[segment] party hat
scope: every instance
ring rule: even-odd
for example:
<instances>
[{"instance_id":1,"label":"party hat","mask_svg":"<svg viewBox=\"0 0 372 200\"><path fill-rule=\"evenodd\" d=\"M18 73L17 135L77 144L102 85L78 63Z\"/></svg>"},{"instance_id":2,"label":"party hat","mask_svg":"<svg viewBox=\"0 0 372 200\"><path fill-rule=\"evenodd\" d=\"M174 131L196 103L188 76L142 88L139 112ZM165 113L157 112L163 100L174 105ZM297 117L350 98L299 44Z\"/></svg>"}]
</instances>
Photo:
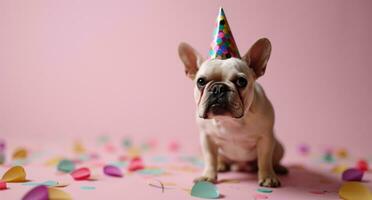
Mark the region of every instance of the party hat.
<instances>
[{"instance_id":1,"label":"party hat","mask_svg":"<svg viewBox=\"0 0 372 200\"><path fill-rule=\"evenodd\" d=\"M225 59L232 58L230 57L240 58L240 55L231 31L226 17L224 11L222 7L220 7L218 16L216 20L216 27L213 34L214 40L213 38L209 52L210 58Z\"/></svg>"}]
</instances>

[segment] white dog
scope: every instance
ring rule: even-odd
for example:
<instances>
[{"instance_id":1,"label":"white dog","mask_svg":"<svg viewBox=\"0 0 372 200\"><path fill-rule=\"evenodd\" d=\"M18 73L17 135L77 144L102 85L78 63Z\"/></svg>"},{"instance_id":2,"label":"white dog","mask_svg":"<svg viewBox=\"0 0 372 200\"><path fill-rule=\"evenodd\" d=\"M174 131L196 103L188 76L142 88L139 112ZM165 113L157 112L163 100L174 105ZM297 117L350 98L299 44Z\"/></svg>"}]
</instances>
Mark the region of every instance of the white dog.
<instances>
[{"instance_id":1,"label":"white dog","mask_svg":"<svg viewBox=\"0 0 372 200\"><path fill-rule=\"evenodd\" d=\"M185 66L185 71L187 76L192 79L195 85L194 91L194 95L197 106L197 113L196 120L200 130L200 138L205 164L203 175L194 181L208 181L213 182L217 181L217 171L228 171L233 163L241 166L244 164L255 164L258 168L259 185L269 187L280 187L280 182L276 174L285 174L289 171L279 163L284 153L284 149L278 140L275 138L273 129L274 123L274 111L272 105L266 96L261 86L256 82L257 78L264 74L271 51L271 44L268 39L264 38L257 41L245 55L241 59L237 58L231 58L223 60L217 59L212 59L204 60L200 54L189 45L183 42L179 46L179 55Z\"/></svg>"}]
</instances>

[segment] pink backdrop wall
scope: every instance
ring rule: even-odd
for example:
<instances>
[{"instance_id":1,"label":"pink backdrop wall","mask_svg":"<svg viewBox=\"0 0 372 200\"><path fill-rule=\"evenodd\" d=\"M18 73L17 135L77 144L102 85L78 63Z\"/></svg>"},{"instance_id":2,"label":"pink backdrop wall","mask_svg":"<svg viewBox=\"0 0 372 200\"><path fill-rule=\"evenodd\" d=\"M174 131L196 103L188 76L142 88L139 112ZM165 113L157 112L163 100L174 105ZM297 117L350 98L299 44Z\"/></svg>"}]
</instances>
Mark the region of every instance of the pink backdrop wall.
<instances>
[{"instance_id":1,"label":"pink backdrop wall","mask_svg":"<svg viewBox=\"0 0 372 200\"><path fill-rule=\"evenodd\" d=\"M354 144L354 151L361 152L371 148L372 98L371 91L372 59L372 1L327 0L301 1L294 0L276 1L190 1L98 1L24 1L2 0L0 4L0 137L5 138L31 137L36 138L87 138L106 133L116 136L128 135L164 139L175 138L197 144L197 135L194 120L194 107L191 82L183 75L183 67L176 53L178 42L187 41L206 56L219 6L223 5L241 54L245 52L255 40L261 37L268 37L272 41L273 51L265 76L259 79L275 106L277 118L276 128L278 137L290 147L304 141L317 145L333 144L347 147Z\"/></svg>"}]
</instances>

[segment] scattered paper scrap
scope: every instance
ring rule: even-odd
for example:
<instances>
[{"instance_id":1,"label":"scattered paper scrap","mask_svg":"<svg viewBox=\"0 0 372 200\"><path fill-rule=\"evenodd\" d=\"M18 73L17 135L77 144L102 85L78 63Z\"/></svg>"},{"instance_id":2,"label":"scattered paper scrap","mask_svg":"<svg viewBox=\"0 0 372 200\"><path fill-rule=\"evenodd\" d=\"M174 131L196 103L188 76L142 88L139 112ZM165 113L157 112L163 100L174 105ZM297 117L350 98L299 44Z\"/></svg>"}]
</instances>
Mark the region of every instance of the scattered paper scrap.
<instances>
[{"instance_id":1,"label":"scattered paper scrap","mask_svg":"<svg viewBox=\"0 0 372 200\"><path fill-rule=\"evenodd\" d=\"M179 151L180 147L180 144L178 142L174 141L170 142L170 143L168 147L169 151L171 152L175 152Z\"/></svg>"},{"instance_id":2,"label":"scattered paper scrap","mask_svg":"<svg viewBox=\"0 0 372 200\"><path fill-rule=\"evenodd\" d=\"M345 170L342 175L342 179L345 181L361 181L363 176L364 172L358 169L352 168Z\"/></svg>"},{"instance_id":3,"label":"scattered paper scrap","mask_svg":"<svg viewBox=\"0 0 372 200\"><path fill-rule=\"evenodd\" d=\"M90 169L85 167L77 169L72 172L71 171L71 176L76 180L86 180L90 178L91 172L90 174Z\"/></svg>"},{"instance_id":4,"label":"scattered paper scrap","mask_svg":"<svg viewBox=\"0 0 372 200\"><path fill-rule=\"evenodd\" d=\"M131 171L135 171L139 170L144 169L144 165L141 158L139 157L135 157L133 158L132 158L128 166L128 170Z\"/></svg>"},{"instance_id":5,"label":"scattered paper scrap","mask_svg":"<svg viewBox=\"0 0 372 200\"><path fill-rule=\"evenodd\" d=\"M257 190L258 192L267 193L272 193L273 190L265 188L258 188Z\"/></svg>"},{"instance_id":6,"label":"scattered paper scrap","mask_svg":"<svg viewBox=\"0 0 372 200\"><path fill-rule=\"evenodd\" d=\"M47 200L49 199L48 190L47 186L41 185L33 188L29 191L23 196L22 200Z\"/></svg>"},{"instance_id":7,"label":"scattered paper scrap","mask_svg":"<svg viewBox=\"0 0 372 200\"><path fill-rule=\"evenodd\" d=\"M7 188L7 183L5 181L1 181L0 179L0 190L8 189Z\"/></svg>"},{"instance_id":8,"label":"scattered paper scrap","mask_svg":"<svg viewBox=\"0 0 372 200\"><path fill-rule=\"evenodd\" d=\"M268 199L268 196L267 195L259 194L254 194L253 198L254 196L254 200Z\"/></svg>"},{"instance_id":9,"label":"scattered paper scrap","mask_svg":"<svg viewBox=\"0 0 372 200\"><path fill-rule=\"evenodd\" d=\"M348 157L348 153L346 149L339 149L337 152L337 156L340 158L347 158Z\"/></svg>"},{"instance_id":10,"label":"scattered paper scrap","mask_svg":"<svg viewBox=\"0 0 372 200\"><path fill-rule=\"evenodd\" d=\"M62 190L55 188L48 188L48 192L49 200L72 200L72 197L67 193Z\"/></svg>"},{"instance_id":11,"label":"scattered paper scrap","mask_svg":"<svg viewBox=\"0 0 372 200\"><path fill-rule=\"evenodd\" d=\"M338 174L342 174L347 168L347 166L345 165L338 165L334 166L331 170L332 172Z\"/></svg>"},{"instance_id":12,"label":"scattered paper scrap","mask_svg":"<svg viewBox=\"0 0 372 200\"><path fill-rule=\"evenodd\" d=\"M14 160L21 159L26 159L28 155L28 151L24 148L19 148L15 149L15 150L12 155L12 157Z\"/></svg>"},{"instance_id":13,"label":"scattered paper scrap","mask_svg":"<svg viewBox=\"0 0 372 200\"><path fill-rule=\"evenodd\" d=\"M7 170L3 176L2 176L1 180L5 181L6 182L22 182L27 181L26 178L26 173L23 167L21 166L15 166Z\"/></svg>"},{"instance_id":14,"label":"scattered paper scrap","mask_svg":"<svg viewBox=\"0 0 372 200\"><path fill-rule=\"evenodd\" d=\"M368 188L366 187L362 184L358 182L347 182L343 184L339 190L339 193L338 193L341 198L345 200L372 200L372 195Z\"/></svg>"},{"instance_id":15,"label":"scattered paper scrap","mask_svg":"<svg viewBox=\"0 0 372 200\"><path fill-rule=\"evenodd\" d=\"M81 186L80 189L85 190L94 190L97 188L94 186Z\"/></svg>"},{"instance_id":16,"label":"scattered paper scrap","mask_svg":"<svg viewBox=\"0 0 372 200\"><path fill-rule=\"evenodd\" d=\"M58 171L69 173L73 171L75 169L75 165L72 161L65 159L63 160L62 160L58 163L57 168Z\"/></svg>"},{"instance_id":17,"label":"scattered paper scrap","mask_svg":"<svg viewBox=\"0 0 372 200\"><path fill-rule=\"evenodd\" d=\"M137 173L144 175L161 175L165 173L165 171L163 169L159 168L144 168L146 169L138 170Z\"/></svg>"},{"instance_id":18,"label":"scattered paper scrap","mask_svg":"<svg viewBox=\"0 0 372 200\"><path fill-rule=\"evenodd\" d=\"M122 177L123 175L122 171L117 166L111 165L108 165L104 166L103 170L104 174L108 175L109 176L118 177Z\"/></svg>"},{"instance_id":19,"label":"scattered paper scrap","mask_svg":"<svg viewBox=\"0 0 372 200\"><path fill-rule=\"evenodd\" d=\"M365 160L359 160L357 163L357 168L362 171L368 171L368 162Z\"/></svg>"},{"instance_id":20,"label":"scattered paper scrap","mask_svg":"<svg viewBox=\"0 0 372 200\"><path fill-rule=\"evenodd\" d=\"M308 155L310 150L310 147L306 144L302 144L298 146L298 150L300 154L304 155Z\"/></svg>"},{"instance_id":21,"label":"scattered paper scrap","mask_svg":"<svg viewBox=\"0 0 372 200\"><path fill-rule=\"evenodd\" d=\"M192 196L202 198L211 199L215 199L220 197L220 194L218 188L213 184L209 182L205 181L199 181L192 187L191 194Z\"/></svg>"}]
</instances>

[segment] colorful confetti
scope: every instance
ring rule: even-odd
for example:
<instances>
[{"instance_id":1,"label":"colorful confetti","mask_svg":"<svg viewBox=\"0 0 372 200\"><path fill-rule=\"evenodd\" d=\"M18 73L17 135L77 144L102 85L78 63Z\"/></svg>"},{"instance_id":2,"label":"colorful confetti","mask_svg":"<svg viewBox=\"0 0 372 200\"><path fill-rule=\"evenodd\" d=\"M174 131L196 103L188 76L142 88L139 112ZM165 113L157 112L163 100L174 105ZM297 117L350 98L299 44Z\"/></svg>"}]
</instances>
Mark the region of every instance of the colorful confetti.
<instances>
[{"instance_id":1,"label":"colorful confetti","mask_svg":"<svg viewBox=\"0 0 372 200\"><path fill-rule=\"evenodd\" d=\"M122 172L117 166L111 165L108 165L104 166L103 170L104 174L109 175L107 176L119 177L123 177L123 173Z\"/></svg>"},{"instance_id":2,"label":"colorful confetti","mask_svg":"<svg viewBox=\"0 0 372 200\"><path fill-rule=\"evenodd\" d=\"M1 180L5 181L6 182L22 182L27 181L26 178L26 173L23 167L21 166L15 166L7 170L3 176L2 176Z\"/></svg>"},{"instance_id":3,"label":"colorful confetti","mask_svg":"<svg viewBox=\"0 0 372 200\"><path fill-rule=\"evenodd\" d=\"M215 199L220 197L220 194L218 188L213 184L209 182L204 181L200 181L196 183L195 183L191 191L191 195L195 197L210 199Z\"/></svg>"},{"instance_id":4,"label":"colorful confetti","mask_svg":"<svg viewBox=\"0 0 372 200\"><path fill-rule=\"evenodd\" d=\"M75 180L85 180L89 179L91 174L89 168L84 167L82 168L77 169L71 173L71 175L74 179Z\"/></svg>"}]
</instances>

